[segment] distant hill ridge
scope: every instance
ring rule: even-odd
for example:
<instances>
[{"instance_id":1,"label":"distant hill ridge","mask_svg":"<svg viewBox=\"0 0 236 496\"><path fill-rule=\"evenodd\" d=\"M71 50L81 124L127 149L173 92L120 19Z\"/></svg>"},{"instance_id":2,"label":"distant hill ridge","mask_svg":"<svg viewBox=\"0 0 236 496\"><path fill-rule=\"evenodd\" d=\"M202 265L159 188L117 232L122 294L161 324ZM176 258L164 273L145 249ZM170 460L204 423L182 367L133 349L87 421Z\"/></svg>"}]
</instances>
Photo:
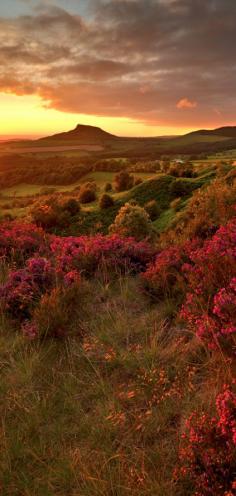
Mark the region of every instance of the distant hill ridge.
<instances>
[{"instance_id":1,"label":"distant hill ridge","mask_svg":"<svg viewBox=\"0 0 236 496\"><path fill-rule=\"evenodd\" d=\"M74 129L66 132L58 133L54 135L42 138L36 141L41 143L49 141L52 142L57 141L75 141L78 143L89 143L98 144L115 141L124 140L130 141L138 139L139 140L153 140L162 138L157 136L156 138L151 137L139 138L129 138L119 137L115 135L105 131L99 127L88 125L78 124ZM186 136L190 137L191 136L217 136L229 138L236 138L236 126L226 126L211 130L204 129L191 132L185 135L175 136L165 136L165 140L169 140L173 139L178 142L178 139L182 139Z\"/></svg>"},{"instance_id":2,"label":"distant hill ridge","mask_svg":"<svg viewBox=\"0 0 236 496\"><path fill-rule=\"evenodd\" d=\"M207 136L211 135L212 136L223 136L231 138L236 138L236 126L227 126L223 127L217 128L213 130L207 130L205 129L194 131L190 133L188 133L188 136L195 135L203 135Z\"/></svg>"},{"instance_id":3,"label":"distant hill ridge","mask_svg":"<svg viewBox=\"0 0 236 496\"><path fill-rule=\"evenodd\" d=\"M54 135L39 139L38 142L42 142L46 140L54 141L61 141L59 140L68 141L73 141L87 143L101 143L107 141L115 140L119 139L118 137L110 133L109 133L98 127L94 126L78 124L73 130L66 132L59 133Z\"/></svg>"}]
</instances>

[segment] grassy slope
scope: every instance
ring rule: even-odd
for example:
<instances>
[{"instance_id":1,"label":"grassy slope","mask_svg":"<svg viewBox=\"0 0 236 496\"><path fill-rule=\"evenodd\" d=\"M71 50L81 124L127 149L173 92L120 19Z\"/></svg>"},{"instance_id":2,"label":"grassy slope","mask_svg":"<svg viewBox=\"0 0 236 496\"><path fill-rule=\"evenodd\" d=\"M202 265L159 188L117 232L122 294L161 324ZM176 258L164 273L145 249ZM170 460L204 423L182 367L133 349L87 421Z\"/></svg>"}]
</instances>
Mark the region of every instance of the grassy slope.
<instances>
[{"instance_id":1,"label":"grassy slope","mask_svg":"<svg viewBox=\"0 0 236 496\"><path fill-rule=\"evenodd\" d=\"M0 408L1 420L0 457L0 485L3 496L131 496L186 496L191 494L191 488L186 487L177 489L172 481L172 471L176 462L177 431L184 419L195 406L203 401L210 405L217 383L217 379L212 383L210 377L210 359L194 340L187 345L176 328L168 331L166 318L170 317L174 305L167 302L161 307L151 306L141 294L136 280L123 278L113 287L101 282L91 283L91 297L86 320L82 323L85 334L84 342L77 338L64 342L27 343L2 321L0 338L1 388L2 403ZM203 367L208 360L208 368ZM208 385L206 399L206 381Z\"/></svg>"}]
</instances>

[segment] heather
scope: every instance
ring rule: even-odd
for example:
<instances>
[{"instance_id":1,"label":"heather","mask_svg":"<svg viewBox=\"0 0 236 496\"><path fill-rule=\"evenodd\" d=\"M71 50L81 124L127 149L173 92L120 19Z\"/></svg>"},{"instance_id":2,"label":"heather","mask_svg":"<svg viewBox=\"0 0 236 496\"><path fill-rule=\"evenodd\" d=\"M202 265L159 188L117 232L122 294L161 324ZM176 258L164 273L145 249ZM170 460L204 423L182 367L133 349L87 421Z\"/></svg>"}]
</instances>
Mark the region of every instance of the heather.
<instances>
[{"instance_id":1,"label":"heather","mask_svg":"<svg viewBox=\"0 0 236 496\"><path fill-rule=\"evenodd\" d=\"M223 347L230 354L235 354L235 334L236 330L235 311L235 294L236 240L236 219L234 218L224 226L220 227L216 233L209 239L205 241L197 238L163 250L158 254L154 263L150 265L143 275L143 287L155 300L174 299L176 308L180 318L184 320L191 331L210 348L215 348L219 350Z\"/></svg>"},{"instance_id":2,"label":"heather","mask_svg":"<svg viewBox=\"0 0 236 496\"><path fill-rule=\"evenodd\" d=\"M146 235L141 239L123 233L65 236L46 233L41 227L21 222L3 222L0 227L1 271L0 299L1 315L0 335L1 347L1 411L3 435L0 442L0 486L4 495L95 496L99 495L169 496L234 496L236 480L235 452L236 430L235 364L236 302L236 219L233 206L229 216L203 236L196 235L189 239L184 236L175 243ZM66 208L73 215L77 206L70 201ZM136 210L136 204L131 201L129 208Z\"/></svg>"}]
</instances>

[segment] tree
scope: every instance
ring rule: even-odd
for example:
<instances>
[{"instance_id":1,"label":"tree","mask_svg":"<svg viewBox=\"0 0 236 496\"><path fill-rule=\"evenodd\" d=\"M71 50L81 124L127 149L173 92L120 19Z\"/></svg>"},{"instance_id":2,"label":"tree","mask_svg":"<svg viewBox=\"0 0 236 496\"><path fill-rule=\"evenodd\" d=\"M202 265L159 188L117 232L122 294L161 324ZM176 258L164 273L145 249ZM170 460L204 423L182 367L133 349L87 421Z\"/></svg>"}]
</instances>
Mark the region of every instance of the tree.
<instances>
[{"instance_id":1,"label":"tree","mask_svg":"<svg viewBox=\"0 0 236 496\"><path fill-rule=\"evenodd\" d=\"M117 192L121 192L132 188L134 184L134 177L131 175L126 171L121 171L120 173L115 176L115 181L114 186L115 184L115 189Z\"/></svg>"}]
</instances>

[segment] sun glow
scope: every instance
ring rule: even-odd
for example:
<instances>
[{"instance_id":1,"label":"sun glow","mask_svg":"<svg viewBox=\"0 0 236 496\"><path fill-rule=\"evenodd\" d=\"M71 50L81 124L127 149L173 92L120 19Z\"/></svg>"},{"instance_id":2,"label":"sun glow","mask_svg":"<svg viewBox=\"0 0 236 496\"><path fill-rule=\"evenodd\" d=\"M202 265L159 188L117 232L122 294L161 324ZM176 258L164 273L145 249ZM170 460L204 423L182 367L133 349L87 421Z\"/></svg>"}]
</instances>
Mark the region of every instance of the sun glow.
<instances>
[{"instance_id":1,"label":"sun glow","mask_svg":"<svg viewBox=\"0 0 236 496\"><path fill-rule=\"evenodd\" d=\"M157 126L151 126L141 122L128 118L102 117L102 116L78 114L62 112L47 107L40 97L35 95L20 96L8 93L0 93L0 107L1 111L0 134L0 138L31 137L36 137L45 136L56 133L69 130L76 126L78 123L90 125L98 126L109 132L122 136L152 136L178 134L182 134L190 130L171 127Z\"/></svg>"}]
</instances>

